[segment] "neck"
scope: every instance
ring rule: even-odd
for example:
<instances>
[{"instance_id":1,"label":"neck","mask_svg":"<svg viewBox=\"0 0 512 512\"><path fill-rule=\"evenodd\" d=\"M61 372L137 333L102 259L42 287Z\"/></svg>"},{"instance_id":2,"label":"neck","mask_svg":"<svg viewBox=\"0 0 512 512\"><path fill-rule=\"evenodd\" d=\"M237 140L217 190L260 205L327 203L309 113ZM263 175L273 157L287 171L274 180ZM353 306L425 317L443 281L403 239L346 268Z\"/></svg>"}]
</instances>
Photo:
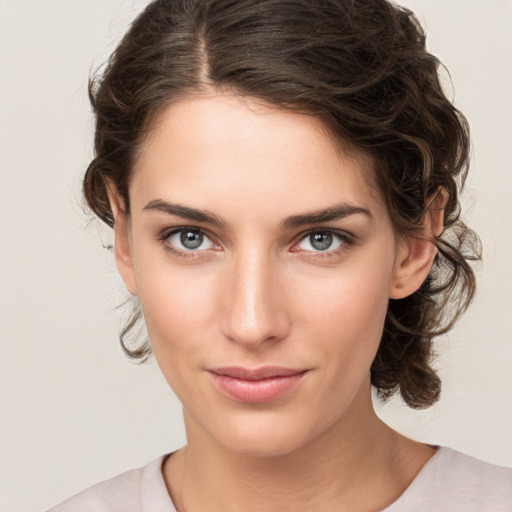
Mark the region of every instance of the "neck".
<instances>
[{"instance_id":1,"label":"neck","mask_svg":"<svg viewBox=\"0 0 512 512\"><path fill-rule=\"evenodd\" d=\"M319 437L290 453L268 457L255 457L236 454L220 445L185 415L188 445L168 459L164 469L164 475L174 502L180 512L206 511L210 512L261 511L269 512L287 510L302 512L321 510L352 511L381 510L399 497L433 453L431 449L407 439L393 431L378 419L372 407L370 393L362 400L356 400L353 410Z\"/></svg>"}]
</instances>

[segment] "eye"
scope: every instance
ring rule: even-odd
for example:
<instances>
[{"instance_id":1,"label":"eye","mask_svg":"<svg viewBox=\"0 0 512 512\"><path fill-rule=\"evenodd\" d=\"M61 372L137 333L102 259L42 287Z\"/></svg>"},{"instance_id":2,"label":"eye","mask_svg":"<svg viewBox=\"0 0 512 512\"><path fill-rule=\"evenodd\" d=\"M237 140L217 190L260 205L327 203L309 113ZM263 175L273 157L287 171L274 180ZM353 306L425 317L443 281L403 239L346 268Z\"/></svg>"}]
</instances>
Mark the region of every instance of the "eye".
<instances>
[{"instance_id":1,"label":"eye","mask_svg":"<svg viewBox=\"0 0 512 512\"><path fill-rule=\"evenodd\" d=\"M170 246L175 250L185 252L199 251L213 249L217 248L217 245L212 242L212 241L202 230L193 228L181 228L176 230L175 230L165 236L165 239Z\"/></svg>"},{"instance_id":2,"label":"eye","mask_svg":"<svg viewBox=\"0 0 512 512\"><path fill-rule=\"evenodd\" d=\"M343 235L330 231L315 231L307 234L296 246L297 250L313 252L334 252L349 241Z\"/></svg>"}]
</instances>

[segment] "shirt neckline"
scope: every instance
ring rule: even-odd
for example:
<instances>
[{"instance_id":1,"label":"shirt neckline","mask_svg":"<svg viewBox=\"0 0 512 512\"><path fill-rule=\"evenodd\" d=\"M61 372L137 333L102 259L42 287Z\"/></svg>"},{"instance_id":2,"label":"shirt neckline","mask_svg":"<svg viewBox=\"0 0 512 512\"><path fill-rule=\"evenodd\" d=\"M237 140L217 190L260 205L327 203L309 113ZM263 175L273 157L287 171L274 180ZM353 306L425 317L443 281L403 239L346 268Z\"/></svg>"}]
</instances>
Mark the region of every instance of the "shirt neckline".
<instances>
[{"instance_id":1,"label":"shirt neckline","mask_svg":"<svg viewBox=\"0 0 512 512\"><path fill-rule=\"evenodd\" d=\"M163 475L163 462L175 452L171 452L151 461L148 465L144 467L142 472L140 493L142 512L178 512L168 492ZM409 485L404 491L396 500L380 512L392 512L415 491L418 486L421 486L421 482L430 472L432 467L438 464L439 459L448 449L440 446L430 446L436 449L435 453L425 464Z\"/></svg>"},{"instance_id":2,"label":"shirt neckline","mask_svg":"<svg viewBox=\"0 0 512 512\"><path fill-rule=\"evenodd\" d=\"M426 479L431 472L433 467L437 466L440 460L449 449L445 447L440 446L428 445L436 450L434 454L424 465L412 481L397 499L379 512L394 512L396 508L401 506L405 501L409 499L409 496L416 492L417 488L422 486L422 482Z\"/></svg>"}]
</instances>

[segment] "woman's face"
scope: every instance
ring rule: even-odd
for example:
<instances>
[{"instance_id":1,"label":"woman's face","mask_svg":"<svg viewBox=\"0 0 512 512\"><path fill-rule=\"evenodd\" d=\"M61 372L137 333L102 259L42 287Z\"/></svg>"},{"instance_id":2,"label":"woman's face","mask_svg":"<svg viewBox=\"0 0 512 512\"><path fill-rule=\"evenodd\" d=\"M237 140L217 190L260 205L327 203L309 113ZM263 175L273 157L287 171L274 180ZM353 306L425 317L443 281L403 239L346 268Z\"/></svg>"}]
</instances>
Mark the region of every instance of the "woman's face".
<instances>
[{"instance_id":1,"label":"woman's face","mask_svg":"<svg viewBox=\"0 0 512 512\"><path fill-rule=\"evenodd\" d=\"M390 292L397 273L398 246L384 204L369 184L371 162L355 151L345 152L335 147L315 117L275 110L253 101L232 96L216 95L185 99L167 108L142 148L129 189L131 210L129 222L121 215L116 218L116 258L127 287L140 298L153 350L161 370L183 405L188 429L237 453L263 455L288 453L329 432L345 428L369 403L369 370L380 340Z\"/></svg>"}]
</instances>

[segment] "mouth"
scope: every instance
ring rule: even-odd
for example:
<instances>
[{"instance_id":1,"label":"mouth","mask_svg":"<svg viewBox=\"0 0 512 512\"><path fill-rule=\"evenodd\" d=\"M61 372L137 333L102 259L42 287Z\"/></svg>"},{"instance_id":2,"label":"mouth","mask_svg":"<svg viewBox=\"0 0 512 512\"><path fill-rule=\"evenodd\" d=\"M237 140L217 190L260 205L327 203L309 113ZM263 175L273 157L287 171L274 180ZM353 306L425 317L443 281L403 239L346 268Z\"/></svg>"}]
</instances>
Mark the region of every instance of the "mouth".
<instances>
[{"instance_id":1,"label":"mouth","mask_svg":"<svg viewBox=\"0 0 512 512\"><path fill-rule=\"evenodd\" d=\"M268 402L277 399L297 386L309 370L284 368L275 366L267 366L254 369L250 369L241 367L226 367L209 369L208 371L212 378L215 385L220 392L226 396L237 401L249 404L255 404Z\"/></svg>"}]
</instances>

